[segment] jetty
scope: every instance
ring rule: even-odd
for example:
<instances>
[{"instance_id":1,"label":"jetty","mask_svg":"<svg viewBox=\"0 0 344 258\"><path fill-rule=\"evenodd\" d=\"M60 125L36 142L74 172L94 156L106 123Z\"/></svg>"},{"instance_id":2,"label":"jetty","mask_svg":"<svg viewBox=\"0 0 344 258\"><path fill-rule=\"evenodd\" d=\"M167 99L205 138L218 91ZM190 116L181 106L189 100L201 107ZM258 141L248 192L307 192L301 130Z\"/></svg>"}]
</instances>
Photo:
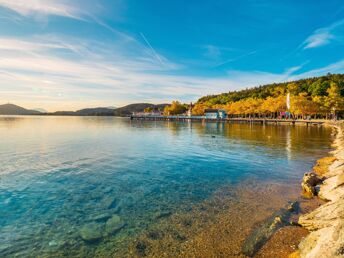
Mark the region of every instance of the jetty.
<instances>
[{"instance_id":1,"label":"jetty","mask_svg":"<svg viewBox=\"0 0 344 258\"><path fill-rule=\"evenodd\" d=\"M181 121L204 122L215 122L236 123L234 122L241 123L249 123L272 124L289 124L293 125L298 124L303 124L308 126L311 125L316 125L316 126L324 124L324 121L320 120L293 119L283 119L261 118L207 118L204 116L168 116L158 115L154 116L146 115L131 115L130 118L132 120L156 121Z\"/></svg>"}]
</instances>

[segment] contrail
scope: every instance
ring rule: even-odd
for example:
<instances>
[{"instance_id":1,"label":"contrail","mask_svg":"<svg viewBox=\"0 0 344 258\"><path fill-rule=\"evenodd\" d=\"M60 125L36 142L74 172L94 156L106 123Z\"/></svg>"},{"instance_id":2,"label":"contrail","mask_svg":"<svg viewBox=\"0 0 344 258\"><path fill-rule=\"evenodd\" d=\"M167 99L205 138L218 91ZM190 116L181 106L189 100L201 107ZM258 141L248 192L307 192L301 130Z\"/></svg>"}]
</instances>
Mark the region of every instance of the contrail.
<instances>
[{"instance_id":1,"label":"contrail","mask_svg":"<svg viewBox=\"0 0 344 258\"><path fill-rule=\"evenodd\" d=\"M155 50L144 35L143 33L140 33L141 36L145 42L149 47L155 56L161 64L161 65L165 65L164 64L162 60Z\"/></svg>"},{"instance_id":2,"label":"contrail","mask_svg":"<svg viewBox=\"0 0 344 258\"><path fill-rule=\"evenodd\" d=\"M239 57L234 58L230 59L229 59L214 66L214 68L216 68L224 65L228 63L236 61L248 56L252 55L262 50L263 49L258 49L260 50L255 50L239 56Z\"/></svg>"}]
</instances>

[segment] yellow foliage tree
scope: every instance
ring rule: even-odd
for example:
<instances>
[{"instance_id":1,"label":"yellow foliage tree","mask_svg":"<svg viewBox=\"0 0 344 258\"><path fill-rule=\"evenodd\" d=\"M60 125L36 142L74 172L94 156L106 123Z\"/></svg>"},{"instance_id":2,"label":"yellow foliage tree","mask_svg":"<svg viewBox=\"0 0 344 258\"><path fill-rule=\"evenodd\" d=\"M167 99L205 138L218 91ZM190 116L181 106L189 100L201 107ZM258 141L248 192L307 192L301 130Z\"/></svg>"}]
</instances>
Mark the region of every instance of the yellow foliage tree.
<instances>
[{"instance_id":1,"label":"yellow foliage tree","mask_svg":"<svg viewBox=\"0 0 344 258\"><path fill-rule=\"evenodd\" d=\"M293 96L291 99L291 107L290 111L295 115L298 117L300 116L305 119L305 115L313 115L317 113L318 108L317 104L311 100L309 96L308 98L306 93L302 93L297 96Z\"/></svg>"},{"instance_id":2,"label":"yellow foliage tree","mask_svg":"<svg viewBox=\"0 0 344 258\"><path fill-rule=\"evenodd\" d=\"M204 112L206 108L210 108L208 107L210 106L203 103L198 103L194 105L192 109L192 115L196 116L200 116L204 115Z\"/></svg>"},{"instance_id":3,"label":"yellow foliage tree","mask_svg":"<svg viewBox=\"0 0 344 258\"><path fill-rule=\"evenodd\" d=\"M331 81L330 88L327 89L328 96L326 97L325 98L325 106L335 114L336 114L336 112L340 110L344 110L344 98L341 96L340 91L340 90L337 84Z\"/></svg>"},{"instance_id":4,"label":"yellow foliage tree","mask_svg":"<svg viewBox=\"0 0 344 258\"><path fill-rule=\"evenodd\" d=\"M144 112L146 113L150 113L154 110L153 109L152 107L148 107L144 109Z\"/></svg>"},{"instance_id":5,"label":"yellow foliage tree","mask_svg":"<svg viewBox=\"0 0 344 258\"><path fill-rule=\"evenodd\" d=\"M173 101L171 104L171 105L165 107L164 110L164 115L176 115L185 113L187 109L186 105L181 104L179 101Z\"/></svg>"}]
</instances>

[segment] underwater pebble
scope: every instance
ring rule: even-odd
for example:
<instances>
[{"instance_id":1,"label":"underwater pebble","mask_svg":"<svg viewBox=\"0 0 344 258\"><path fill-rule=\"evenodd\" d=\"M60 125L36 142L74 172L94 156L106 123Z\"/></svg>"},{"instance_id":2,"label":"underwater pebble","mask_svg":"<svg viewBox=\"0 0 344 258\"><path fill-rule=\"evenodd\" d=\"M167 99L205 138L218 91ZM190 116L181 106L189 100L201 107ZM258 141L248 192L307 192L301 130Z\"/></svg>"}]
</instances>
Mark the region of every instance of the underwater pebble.
<instances>
[{"instance_id":1,"label":"underwater pebble","mask_svg":"<svg viewBox=\"0 0 344 258\"><path fill-rule=\"evenodd\" d=\"M55 240L51 240L53 241L50 241L48 245L51 246L57 246L58 244Z\"/></svg>"}]
</instances>

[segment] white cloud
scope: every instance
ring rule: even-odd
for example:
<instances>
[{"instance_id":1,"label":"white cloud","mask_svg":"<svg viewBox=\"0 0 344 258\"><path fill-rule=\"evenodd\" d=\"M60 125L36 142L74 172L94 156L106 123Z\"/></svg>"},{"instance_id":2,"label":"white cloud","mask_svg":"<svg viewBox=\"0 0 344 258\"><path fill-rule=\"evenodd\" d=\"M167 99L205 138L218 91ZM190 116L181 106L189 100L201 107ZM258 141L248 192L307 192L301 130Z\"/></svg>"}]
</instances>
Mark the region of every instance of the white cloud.
<instances>
[{"instance_id":1,"label":"white cloud","mask_svg":"<svg viewBox=\"0 0 344 258\"><path fill-rule=\"evenodd\" d=\"M344 25L344 20L341 20L334 23L327 27L316 29L313 34L308 37L303 43L303 49L307 49L314 48L322 46L329 44L333 40L337 39L336 30L337 29L343 25Z\"/></svg>"},{"instance_id":2,"label":"white cloud","mask_svg":"<svg viewBox=\"0 0 344 258\"><path fill-rule=\"evenodd\" d=\"M183 76L174 76L167 74L178 68L178 64L172 63L162 56L163 64L153 56L146 52L146 47L135 41L128 42L126 38L104 44L82 40L82 44L76 39L64 39L47 35L47 37L40 36L29 40L10 38L0 38L0 78L2 82L0 89L2 101L6 99L17 99L19 86L21 92L40 102L43 95L48 99L54 99L62 105L70 98L83 98L85 103L93 99L104 100L104 104L114 104L107 102L112 101L120 104L135 101L152 101L157 102L165 98L182 98L186 96L197 96L215 91L219 92L225 89L224 84L221 80L206 79ZM222 88L218 91L214 90L216 86ZM64 51L62 57L60 49ZM37 95L36 99L31 97Z\"/></svg>"},{"instance_id":3,"label":"white cloud","mask_svg":"<svg viewBox=\"0 0 344 258\"><path fill-rule=\"evenodd\" d=\"M169 61L166 57L158 54L163 63L159 61L145 45L124 36L114 40L100 43L83 39L63 37L55 35L42 35L24 39L0 37L0 97L0 103L9 101L24 105L28 108L41 107L51 111L64 109L77 109L89 106L118 106L141 101L157 103L165 102L177 99L185 102L194 101L199 97L210 94L220 93L268 83L279 82L324 74L328 72L344 72L344 60L326 67L296 75L295 72L301 69L303 65L288 68L282 73L273 73L258 71L228 71L228 75L215 78L186 75L176 75L175 71L179 69L180 65Z\"/></svg>"},{"instance_id":4,"label":"white cloud","mask_svg":"<svg viewBox=\"0 0 344 258\"><path fill-rule=\"evenodd\" d=\"M311 70L303 73L298 76L298 78L304 78L313 77L321 75L324 75L328 73L333 73L331 74L340 73L344 73L344 59L337 62L327 65L327 66Z\"/></svg>"},{"instance_id":5,"label":"white cloud","mask_svg":"<svg viewBox=\"0 0 344 258\"><path fill-rule=\"evenodd\" d=\"M308 37L304 43L305 44L304 49L314 48L329 44L331 40L335 38L335 36L328 31L323 29L319 30L317 30L314 34Z\"/></svg>"},{"instance_id":6,"label":"white cloud","mask_svg":"<svg viewBox=\"0 0 344 258\"><path fill-rule=\"evenodd\" d=\"M68 17L76 19L81 19L83 12L71 4L71 1L68 2L60 0L0 0L0 5L13 11L18 13L23 16L44 15L48 16L51 15L59 16Z\"/></svg>"}]
</instances>

